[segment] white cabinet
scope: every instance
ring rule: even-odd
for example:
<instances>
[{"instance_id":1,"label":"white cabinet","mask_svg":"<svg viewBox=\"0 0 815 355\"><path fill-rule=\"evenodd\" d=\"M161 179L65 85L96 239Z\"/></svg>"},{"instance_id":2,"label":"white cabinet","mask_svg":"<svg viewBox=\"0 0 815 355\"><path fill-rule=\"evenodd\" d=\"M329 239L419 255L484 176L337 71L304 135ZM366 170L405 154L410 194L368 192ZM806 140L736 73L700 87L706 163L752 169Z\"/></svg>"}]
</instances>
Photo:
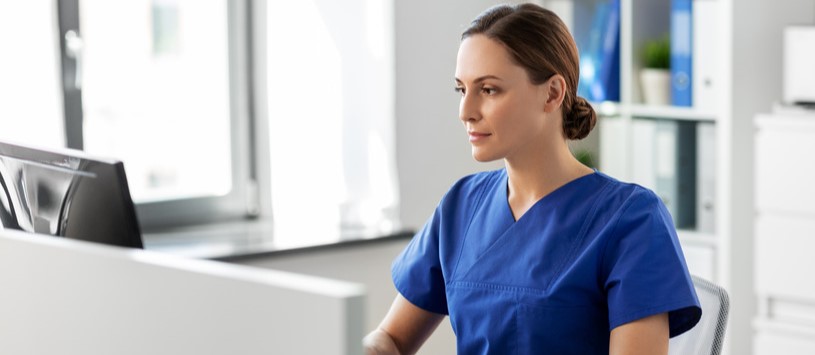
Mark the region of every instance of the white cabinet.
<instances>
[{"instance_id":1,"label":"white cabinet","mask_svg":"<svg viewBox=\"0 0 815 355\"><path fill-rule=\"evenodd\" d=\"M815 216L815 191L812 187L815 182L815 167L808 159L815 150L815 112L810 114L802 113L793 113L758 116L755 144L755 155L756 165L755 176L757 188L755 192L756 204L760 209L778 212L785 211Z\"/></svg>"},{"instance_id":2,"label":"white cabinet","mask_svg":"<svg viewBox=\"0 0 815 355\"><path fill-rule=\"evenodd\" d=\"M756 118L755 149L755 258L754 277L759 310L754 322L756 334L754 345L755 354L815 354L815 276L812 276L815 269L815 168L810 158L815 151L815 112L808 114L786 114L760 115Z\"/></svg>"},{"instance_id":3,"label":"white cabinet","mask_svg":"<svg viewBox=\"0 0 815 355\"><path fill-rule=\"evenodd\" d=\"M799 330L794 327L782 327L760 326L761 330L754 340L754 354L783 354L787 355L804 354L815 354L815 342L811 339L815 338L815 333Z\"/></svg>"}]
</instances>

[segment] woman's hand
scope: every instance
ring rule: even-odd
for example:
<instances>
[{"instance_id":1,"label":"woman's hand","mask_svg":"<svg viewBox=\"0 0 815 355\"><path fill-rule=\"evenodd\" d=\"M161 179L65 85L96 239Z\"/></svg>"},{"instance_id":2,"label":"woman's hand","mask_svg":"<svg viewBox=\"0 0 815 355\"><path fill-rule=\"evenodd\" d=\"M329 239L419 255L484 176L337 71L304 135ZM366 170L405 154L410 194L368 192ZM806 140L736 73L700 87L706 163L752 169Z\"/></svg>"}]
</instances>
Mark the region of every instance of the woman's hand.
<instances>
[{"instance_id":1,"label":"woman's hand","mask_svg":"<svg viewBox=\"0 0 815 355\"><path fill-rule=\"evenodd\" d=\"M401 355L392 338L382 329L376 329L365 337L363 340L363 347L366 355Z\"/></svg>"},{"instance_id":2,"label":"woman's hand","mask_svg":"<svg viewBox=\"0 0 815 355\"><path fill-rule=\"evenodd\" d=\"M414 305L399 294L394 301L389 311L377 329L364 338L363 343L366 355L399 355L403 354L407 355L416 353L421 346L438 326L445 316L427 311Z\"/></svg>"}]
</instances>

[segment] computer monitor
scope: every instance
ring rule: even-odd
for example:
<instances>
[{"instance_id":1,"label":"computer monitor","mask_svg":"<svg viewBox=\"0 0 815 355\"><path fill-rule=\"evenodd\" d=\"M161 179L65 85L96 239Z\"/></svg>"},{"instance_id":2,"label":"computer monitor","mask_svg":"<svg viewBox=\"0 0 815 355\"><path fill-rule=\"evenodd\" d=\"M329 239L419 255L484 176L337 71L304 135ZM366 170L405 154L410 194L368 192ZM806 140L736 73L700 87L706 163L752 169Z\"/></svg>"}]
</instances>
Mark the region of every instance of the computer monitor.
<instances>
[{"instance_id":1,"label":"computer monitor","mask_svg":"<svg viewBox=\"0 0 815 355\"><path fill-rule=\"evenodd\" d=\"M93 157L81 151L68 149L45 149L0 142L0 229L12 229L133 248L144 248L134 205L129 190L123 163L116 160Z\"/></svg>"}]
</instances>

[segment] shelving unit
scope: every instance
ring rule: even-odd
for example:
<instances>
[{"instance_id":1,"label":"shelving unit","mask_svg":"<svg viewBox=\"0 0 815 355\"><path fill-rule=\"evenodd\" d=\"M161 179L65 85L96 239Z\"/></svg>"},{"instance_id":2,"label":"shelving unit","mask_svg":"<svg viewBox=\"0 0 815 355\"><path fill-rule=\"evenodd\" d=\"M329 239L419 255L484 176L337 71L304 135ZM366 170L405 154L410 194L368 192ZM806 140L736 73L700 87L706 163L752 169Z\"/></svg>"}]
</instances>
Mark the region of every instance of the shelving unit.
<instances>
[{"instance_id":1,"label":"shelving unit","mask_svg":"<svg viewBox=\"0 0 815 355\"><path fill-rule=\"evenodd\" d=\"M637 74L642 67L638 54L645 40L661 37L670 29L671 0L620 0L620 102L595 104L600 118L598 126L600 167L603 171L622 180L637 182L635 172L656 168L637 160L635 127L640 120L671 121L697 125L704 124L715 126L714 162L715 196L712 202L715 210L713 231L702 231L692 228L677 231L692 273L709 274L711 280L727 289L731 297L731 307L724 354L753 354L753 343L749 340L766 328L760 322L753 325L757 307L754 277L753 194L752 118L756 113L769 111L773 102L782 99L782 28L792 24L815 24L815 0L795 0L778 3L762 0L693 0L694 7L699 3L715 9L714 20L704 40L719 43L706 55L711 59L704 63L715 69L709 80L715 91L715 97L706 97L707 107L652 106L644 104ZM573 31L581 31L580 26L591 26L591 7L606 0L540 0L540 4L558 13Z\"/></svg>"},{"instance_id":2,"label":"shelving unit","mask_svg":"<svg viewBox=\"0 0 815 355\"><path fill-rule=\"evenodd\" d=\"M642 143L638 143L642 125L656 125L674 122L684 122L683 127L694 129L700 123L709 123L715 126L717 122L725 119L726 106L701 108L696 107L656 106L644 103L638 75L643 66L639 55L645 42L670 34L671 0L620 0L620 102L593 103L600 117L599 130L600 149L598 153L601 170L622 180L636 182L655 190L655 178L646 179L641 176L657 169L661 162L652 154L646 158L655 160L645 166L638 161L638 156L642 151ZM721 282L719 260L726 257L720 249L721 234L713 228L706 230L697 230L693 221L690 225L683 225L679 233L692 272L706 277L715 282ZM543 5L557 11L576 35L589 32L594 24L592 9L609 0L545 0ZM725 90L725 76L721 75L712 79L712 83L721 91ZM723 6L726 2L718 0L697 0ZM723 24L718 33L710 35L724 37ZM719 57L719 66L724 67L724 57ZM722 160L722 156L715 156L714 160ZM679 147L685 142L678 141Z\"/></svg>"},{"instance_id":3,"label":"shelving unit","mask_svg":"<svg viewBox=\"0 0 815 355\"><path fill-rule=\"evenodd\" d=\"M712 233L700 232L693 230L685 230L681 229L677 231L678 237L683 244L687 243L688 244L705 246L716 247L718 239L716 238L716 234Z\"/></svg>"},{"instance_id":4,"label":"shelving unit","mask_svg":"<svg viewBox=\"0 0 815 355\"><path fill-rule=\"evenodd\" d=\"M717 116L716 112L706 112L691 108L671 106L654 106L642 104L630 104L630 116L635 117L660 119L685 120L700 122L716 122Z\"/></svg>"}]
</instances>

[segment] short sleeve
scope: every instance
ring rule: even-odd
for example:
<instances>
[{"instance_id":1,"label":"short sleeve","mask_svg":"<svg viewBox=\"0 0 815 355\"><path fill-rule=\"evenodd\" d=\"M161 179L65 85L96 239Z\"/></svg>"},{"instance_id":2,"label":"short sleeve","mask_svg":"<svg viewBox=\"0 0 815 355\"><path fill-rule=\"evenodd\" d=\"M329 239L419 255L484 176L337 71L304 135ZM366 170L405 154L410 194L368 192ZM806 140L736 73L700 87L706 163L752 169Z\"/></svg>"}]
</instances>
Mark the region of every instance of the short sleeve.
<instances>
[{"instance_id":1,"label":"short sleeve","mask_svg":"<svg viewBox=\"0 0 815 355\"><path fill-rule=\"evenodd\" d=\"M664 205L654 193L649 190L642 189L632 195L620 215L604 254L603 267L607 276L604 284L607 294L610 330L620 325L652 315L669 312L670 337L681 334L695 326L701 316L701 308L669 213Z\"/></svg>"},{"instance_id":2,"label":"short sleeve","mask_svg":"<svg viewBox=\"0 0 815 355\"><path fill-rule=\"evenodd\" d=\"M444 277L442 273L439 250L439 235L441 215L440 208L437 208L432 217L414 237L403 251L394 261L392 265L392 276L394 284L400 294L413 304L428 311L440 314L448 314Z\"/></svg>"}]
</instances>

